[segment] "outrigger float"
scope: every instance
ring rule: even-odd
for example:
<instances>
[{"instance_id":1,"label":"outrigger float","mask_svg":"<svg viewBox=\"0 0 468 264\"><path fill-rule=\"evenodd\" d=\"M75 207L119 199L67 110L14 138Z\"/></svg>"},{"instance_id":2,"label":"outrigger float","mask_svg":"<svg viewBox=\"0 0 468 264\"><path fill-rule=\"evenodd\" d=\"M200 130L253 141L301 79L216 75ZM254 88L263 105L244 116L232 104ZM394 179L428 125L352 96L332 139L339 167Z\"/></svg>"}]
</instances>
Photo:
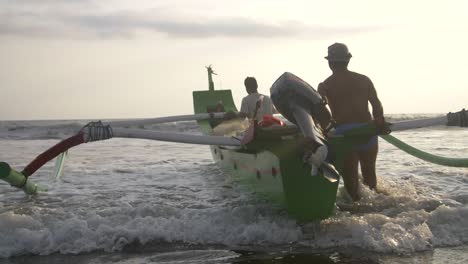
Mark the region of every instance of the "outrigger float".
<instances>
[{"instance_id":1,"label":"outrigger float","mask_svg":"<svg viewBox=\"0 0 468 264\"><path fill-rule=\"evenodd\" d=\"M20 172L15 170L6 162L0 162L0 178L13 186L22 189L27 195L46 190L39 187L29 179L41 166L58 156L56 169L59 173L63 165L64 155L68 149L83 143L109 139L113 137L136 138L184 143L209 145L215 162L238 183L247 186L257 194L284 208L300 222L314 221L327 218L333 213L344 156L356 146L365 142L378 133L373 123L349 131L342 135L336 135L330 123L330 114L323 104L320 96L310 85L291 73L284 73L271 87L271 97L277 109L289 122L285 125L262 126L257 120L252 120L245 125L246 120L236 119L224 121L225 113L229 111L238 112L230 90L215 90L212 77L214 73L211 67L207 67L209 84L209 90L193 92L194 115L174 116L149 119L110 122L105 124L99 121L90 123L84 127L75 135L60 142L41 154ZM462 111L439 117L398 122L391 124L392 131L411 129L437 125L468 126L468 111ZM442 157L430 154L410 146L390 135L379 135L385 140L406 152L421 159L445 166L468 167L468 159ZM194 135L126 128L130 126L196 120L204 135Z\"/></svg>"}]
</instances>

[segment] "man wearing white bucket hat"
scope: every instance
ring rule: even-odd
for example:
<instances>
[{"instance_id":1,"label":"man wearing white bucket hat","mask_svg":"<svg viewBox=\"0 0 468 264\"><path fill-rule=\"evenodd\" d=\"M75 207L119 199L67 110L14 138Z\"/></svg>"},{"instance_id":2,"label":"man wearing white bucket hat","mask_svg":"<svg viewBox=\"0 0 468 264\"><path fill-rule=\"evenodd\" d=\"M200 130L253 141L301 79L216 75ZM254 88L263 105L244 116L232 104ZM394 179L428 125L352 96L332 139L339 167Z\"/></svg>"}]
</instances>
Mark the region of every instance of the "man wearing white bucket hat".
<instances>
[{"instance_id":1,"label":"man wearing white bucket hat","mask_svg":"<svg viewBox=\"0 0 468 264\"><path fill-rule=\"evenodd\" d=\"M326 99L332 113L332 116L336 123L336 133L341 134L348 130L364 125L373 119L378 128L380 133L388 133L390 132L383 116L383 108L372 82L367 76L347 70L348 65L352 56L345 44L339 43L335 43L328 47L328 56L325 57L328 61L329 66L332 71L332 75L318 85L318 92ZM375 169L378 147L377 136L374 136L365 144L359 146L345 157L343 177L345 187L348 193L354 201L360 200L360 196L358 190L358 163L361 167L361 172L364 180L364 184L370 188L375 190L377 183ZM368 101L372 106L372 116L370 113L368 107Z\"/></svg>"}]
</instances>

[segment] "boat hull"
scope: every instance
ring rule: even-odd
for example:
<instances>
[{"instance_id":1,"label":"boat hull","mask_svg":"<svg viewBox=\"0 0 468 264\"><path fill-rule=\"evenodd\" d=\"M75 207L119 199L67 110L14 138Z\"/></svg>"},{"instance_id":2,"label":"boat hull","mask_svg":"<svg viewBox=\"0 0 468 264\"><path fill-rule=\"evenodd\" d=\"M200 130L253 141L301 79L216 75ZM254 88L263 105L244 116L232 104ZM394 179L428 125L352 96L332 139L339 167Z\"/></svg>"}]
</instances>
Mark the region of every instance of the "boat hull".
<instances>
[{"instance_id":1,"label":"boat hull","mask_svg":"<svg viewBox=\"0 0 468 264\"><path fill-rule=\"evenodd\" d=\"M302 161L303 153L302 144L303 138L297 130L288 129L261 129L257 132L254 140L241 148L237 149L226 148L221 146L211 146L211 152L216 163L236 182L247 187L257 195L283 207L300 222L308 222L328 218L333 212L338 185L338 180L331 181L320 174L311 175L311 165ZM201 113L213 108L217 104L222 103L226 111L236 111L230 90L219 90L215 91L193 91L195 113ZM212 134L213 120L197 121L203 133L208 135Z\"/></svg>"}]
</instances>

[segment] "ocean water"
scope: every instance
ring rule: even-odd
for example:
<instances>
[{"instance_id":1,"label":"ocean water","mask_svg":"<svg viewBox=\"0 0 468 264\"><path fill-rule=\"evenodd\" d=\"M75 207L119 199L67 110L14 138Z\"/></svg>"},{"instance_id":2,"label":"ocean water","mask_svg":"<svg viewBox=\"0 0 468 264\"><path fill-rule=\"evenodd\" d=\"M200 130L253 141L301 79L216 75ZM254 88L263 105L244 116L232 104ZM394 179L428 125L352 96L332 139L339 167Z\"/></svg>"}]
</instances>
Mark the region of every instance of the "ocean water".
<instances>
[{"instance_id":1,"label":"ocean water","mask_svg":"<svg viewBox=\"0 0 468 264\"><path fill-rule=\"evenodd\" d=\"M51 178L54 162L48 163L30 178L50 191L34 196L28 196L5 183L0 181L0 263L286 263L468 263L468 169L443 167L419 160L399 150L380 139L380 152L377 166L378 184L383 193L378 194L362 188L363 200L347 211L337 209L332 217L319 223L299 224L282 209L260 199L242 187L236 185L214 164L208 146L170 143L144 140L114 138L106 141L84 144L70 150L62 178L57 181ZM6 161L19 171L39 154L63 138L76 132L86 121L0 121L0 161ZM449 127L434 127L393 133L396 137L428 152L450 157L468 157L468 129ZM144 128L191 133L200 133L195 122L180 122ZM341 186L338 196L338 202L347 202ZM409 119L421 116L401 115L395 119Z\"/></svg>"}]
</instances>

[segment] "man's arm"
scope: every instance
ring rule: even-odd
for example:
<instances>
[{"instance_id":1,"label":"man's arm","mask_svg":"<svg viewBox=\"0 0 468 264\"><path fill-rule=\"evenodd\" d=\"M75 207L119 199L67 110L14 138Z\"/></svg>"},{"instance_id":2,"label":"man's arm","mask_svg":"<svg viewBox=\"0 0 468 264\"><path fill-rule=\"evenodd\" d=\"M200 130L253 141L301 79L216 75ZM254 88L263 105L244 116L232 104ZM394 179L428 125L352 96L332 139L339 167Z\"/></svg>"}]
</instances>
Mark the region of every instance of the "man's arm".
<instances>
[{"instance_id":1,"label":"man's arm","mask_svg":"<svg viewBox=\"0 0 468 264\"><path fill-rule=\"evenodd\" d=\"M264 102L268 104L268 109L271 114L272 115L278 113L278 112L273 103L273 102L270 97L265 97Z\"/></svg>"},{"instance_id":2,"label":"man's arm","mask_svg":"<svg viewBox=\"0 0 468 264\"><path fill-rule=\"evenodd\" d=\"M243 112L239 112L237 116L241 118L247 118L248 116L248 114Z\"/></svg>"},{"instance_id":3,"label":"man's arm","mask_svg":"<svg viewBox=\"0 0 468 264\"><path fill-rule=\"evenodd\" d=\"M242 118L250 117L249 116L249 111L247 101L245 97L242 100L241 106L238 116Z\"/></svg>"},{"instance_id":4,"label":"man's arm","mask_svg":"<svg viewBox=\"0 0 468 264\"><path fill-rule=\"evenodd\" d=\"M376 132L379 134L389 134L391 131L389 126L390 124L385 121L383 107L377 95L376 89L375 88L371 80L369 78L369 85L370 83L369 92L369 102L371 103L372 107L372 112L374 120L376 126L378 131Z\"/></svg>"},{"instance_id":5,"label":"man's arm","mask_svg":"<svg viewBox=\"0 0 468 264\"><path fill-rule=\"evenodd\" d=\"M246 104L245 97L242 101L240 111L236 113L237 112L230 111L225 113L224 118L226 120L228 120L236 118L247 118L248 116L248 112L247 114L248 109L247 102Z\"/></svg>"},{"instance_id":6,"label":"man's arm","mask_svg":"<svg viewBox=\"0 0 468 264\"><path fill-rule=\"evenodd\" d=\"M325 88L323 84L324 83L319 83L317 90L318 92L322 97L326 97L326 93Z\"/></svg>"},{"instance_id":7,"label":"man's arm","mask_svg":"<svg viewBox=\"0 0 468 264\"><path fill-rule=\"evenodd\" d=\"M375 88L371 80L369 78L369 97L368 99L371 104L373 117L376 120L381 119L385 118L384 117L383 107L377 95L376 89Z\"/></svg>"},{"instance_id":8,"label":"man's arm","mask_svg":"<svg viewBox=\"0 0 468 264\"><path fill-rule=\"evenodd\" d=\"M317 90L320 95L321 95L322 99L325 104L328 104L328 101L326 95L326 89L324 84L323 83L319 83Z\"/></svg>"}]
</instances>

